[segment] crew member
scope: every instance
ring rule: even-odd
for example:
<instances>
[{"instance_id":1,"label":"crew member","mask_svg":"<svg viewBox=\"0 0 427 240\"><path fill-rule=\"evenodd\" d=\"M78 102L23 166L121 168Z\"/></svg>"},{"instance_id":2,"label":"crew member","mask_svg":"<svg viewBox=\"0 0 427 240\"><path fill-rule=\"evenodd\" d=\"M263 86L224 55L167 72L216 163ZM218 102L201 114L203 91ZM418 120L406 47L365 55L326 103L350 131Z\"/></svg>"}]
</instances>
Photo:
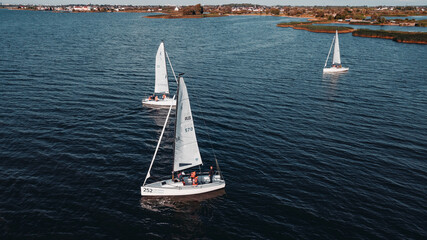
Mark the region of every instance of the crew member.
<instances>
[{"instance_id":1,"label":"crew member","mask_svg":"<svg viewBox=\"0 0 427 240\"><path fill-rule=\"evenodd\" d=\"M182 180L185 174L185 172L180 172L177 174L177 178L180 180Z\"/></svg>"},{"instance_id":2,"label":"crew member","mask_svg":"<svg viewBox=\"0 0 427 240\"><path fill-rule=\"evenodd\" d=\"M194 171L191 173L192 185L198 185L198 177L196 176L196 172Z\"/></svg>"},{"instance_id":3,"label":"crew member","mask_svg":"<svg viewBox=\"0 0 427 240\"><path fill-rule=\"evenodd\" d=\"M210 182L211 183L212 183L213 175L214 175L214 171L212 166L210 166L209 174Z\"/></svg>"},{"instance_id":4,"label":"crew member","mask_svg":"<svg viewBox=\"0 0 427 240\"><path fill-rule=\"evenodd\" d=\"M158 101L159 100L157 95L156 97L155 95L155 101Z\"/></svg>"},{"instance_id":5,"label":"crew member","mask_svg":"<svg viewBox=\"0 0 427 240\"><path fill-rule=\"evenodd\" d=\"M192 179L193 183L193 185L198 185L198 176L196 176L196 177Z\"/></svg>"},{"instance_id":6,"label":"crew member","mask_svg":"<svg viewBox=\"0 0 427 240\"><path fill-rule=\"evenodd\" d=\"M166 95L164 93L162 97L163 97L163 100L166 99Z\"/></svg>"}]
</instances>

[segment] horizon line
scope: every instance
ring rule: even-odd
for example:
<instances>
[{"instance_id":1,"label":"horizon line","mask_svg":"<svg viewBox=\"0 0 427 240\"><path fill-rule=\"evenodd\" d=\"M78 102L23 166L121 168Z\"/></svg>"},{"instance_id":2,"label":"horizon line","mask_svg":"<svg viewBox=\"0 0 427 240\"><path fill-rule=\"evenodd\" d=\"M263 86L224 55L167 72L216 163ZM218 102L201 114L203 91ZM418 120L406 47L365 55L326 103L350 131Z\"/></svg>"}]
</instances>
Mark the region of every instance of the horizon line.
<instances>
[{"instance_id":1,"label":"horizon line","mask_svg":"<svg viewBox=\"0 0 427 240\"><path fill-rule=\"evenodd\" d=\"M378 7L383 6L403 7L407 6L420 7L427 7L427 3L426 5L386 5L382 4L378 5L266 5L262 4L242 3L231 3L227 4L200 4L203 6L213 6L236 5L255 5L271 7L285 7L289 6L296 7ZM36 3L28 4L30 3L25 4L19 3L1 3L0 6L13 5L28 5L32 6L37 5L50 6L54 6L77 5L94 5L127 6L148 6L152 7L165 6L193 6L197 4L189 5L172 4L158 5L145 5L123 4L115 4L99 3L95 4L89 3L76 3L54 4L44 4Z\"/></svg>"}]
</instances>

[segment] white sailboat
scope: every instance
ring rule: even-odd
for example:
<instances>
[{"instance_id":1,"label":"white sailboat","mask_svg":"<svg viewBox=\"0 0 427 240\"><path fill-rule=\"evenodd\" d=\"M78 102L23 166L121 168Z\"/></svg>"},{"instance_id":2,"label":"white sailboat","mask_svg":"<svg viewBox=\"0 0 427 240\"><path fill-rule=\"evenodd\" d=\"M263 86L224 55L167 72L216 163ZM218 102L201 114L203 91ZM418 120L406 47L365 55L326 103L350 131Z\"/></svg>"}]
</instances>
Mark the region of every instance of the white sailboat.
<instances>
[{"instance_id":1,"label":"white sailboat","mask_svg":"<svg viewBox=\"0 0 427 240\"><path fill-rule=\"evenodd\" d=\"M161 42L156 55L155 76L155 85L154 94L147 98L142 100L143 106L154 107L168 107L171 105L175 106L175 100L169 97L169 87L167 69L166 62L166 58L167 58L173 73L176 81L176 77L164 46L164 42Z\"/></svg>"},{"instance_id":2,"label":"white sailboat","mask_svg":"<svg viewBox=\"0 0 427 240\"><path fill-rule=\"evenodd\" d=\"M347 71L350 69L347 67L342 67L341 63L340 52L339 44L338 31L336 31L336 35L335 35L333 40L324 66L323 73L334 73ZM332 65L330 68L326 68L327 64L330 54L334 41L335 43L333 56Z\"/></svg>"},{"instance_id":3,"label":"white sailboat","mask_svg":"<svg viewBox=\"0 0 427 240\"><path fill-rule=\"evenodd\" d=\"M154 154L150 166L143 184L141 187L141 196L182 196L206 193L225 188L225 182L220 171L218 163L215 157L217 171L212 176L212 182L208 173L199 172L197 176L192 176L194 172L190 175L183 175L183 171L198 166L203 165L197 141L187 88L183 78L180 76L178 85L176 105L177 105L175 125L174 152L172 178L148 184L146 184L148 178L150 178L150 172L153 164L171 112L172 104L170 107ZM176 173L179 177L174 177Z\"/></svg>"}]
</instances>

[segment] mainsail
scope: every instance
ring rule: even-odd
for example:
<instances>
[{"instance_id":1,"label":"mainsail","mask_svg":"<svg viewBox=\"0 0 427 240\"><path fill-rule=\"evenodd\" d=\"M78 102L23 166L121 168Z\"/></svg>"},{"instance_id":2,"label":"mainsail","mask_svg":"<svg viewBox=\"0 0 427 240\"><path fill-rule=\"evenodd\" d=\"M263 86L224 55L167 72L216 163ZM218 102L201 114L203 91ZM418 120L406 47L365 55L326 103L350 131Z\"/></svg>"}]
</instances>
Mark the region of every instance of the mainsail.
<instances>
[{"instance_id":1,"label":"mainsail","mask_svg":"<svg viewBox=\"0 0 427 240\"><path fill-rule=\"evenodd\" d=\"M157 93L169 93L168 77L167 75L166 60L164 44L162 41L158 49L156 57L155 78L155 88L154 92Z\"/></svg>"},{"instance_id":2,"label":"mainsail","mask_svg":"<svg viewBox=\"0 0 427 240\"><path fill-rule=\"evenodd\" d=\"M339 42L338 35L338 31L336 31L335 44L334 49L333 62L331 63L336 64L341 64L340 55Z\"/></svg>"},{"instance_id":3,"label":"mainsail","mask_svg":"<svg viewBox=\"0 0 427 240\"><path fill-rule=\"evenodd\" d=\"M185 169L203 164L202 161L197 141L195 131L191 110L187 89L183 78L181 76L179 79L178 96L176 110L177 108L175 125L176 123L175 136L175 144L174 163L173 170L174 172L183 170Z\"/></svg>"}]
</instances>

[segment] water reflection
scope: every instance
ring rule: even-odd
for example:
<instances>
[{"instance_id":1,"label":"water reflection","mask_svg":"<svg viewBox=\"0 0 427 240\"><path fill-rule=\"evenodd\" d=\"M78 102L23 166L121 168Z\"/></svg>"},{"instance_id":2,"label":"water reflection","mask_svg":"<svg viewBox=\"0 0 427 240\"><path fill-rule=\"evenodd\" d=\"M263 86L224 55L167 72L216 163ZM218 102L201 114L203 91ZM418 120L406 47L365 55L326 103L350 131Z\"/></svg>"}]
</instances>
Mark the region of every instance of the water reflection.
<instances>
[{"instance_id":1,"label":"water reflection","mask_svg":"<svg viewBox=\"0 0 427 240\"><path fill-rule=\"evenodd\" d=\"M142 208L152 211L156 212L160 212L172 210L176 212L189 213L193 213L197 211L201 208L204 203L209 202L209 200L220 197L226 194L225 189L220 190L207 193L187 196L178 196L156 197L142 197L140 203Z\"/></svg>"},{"instance_id":2,"label":"water reflection","mask_svg":"<svg viewBox=\"0 0 427 240\"><path fill-rule=\"evenodd\" d=\"M323 74L322 79L323 83L327 85L328 92L327 93L329 99L332 100L336 97L336 93L338 89L338 84L340 77L346 74L348 72L338 72L336 73L331 73Z\"/></svg>"},{"instance_id":3,"label":"water reflection","mask_svg":"<svg viewBox=\"0 0 427 240\"><path fill-rule=\"evenodd\" d=\"M166 119L167 114L169 110L169 108L164 108L157 107L159 108L153 108L149 109L148 114L150 118L152 118L157 126L163 126ZM172 109L171 112L169 119L169 125L172 119L172 122L175 116L175 109Z\"/></svg>"}]
</instances>

